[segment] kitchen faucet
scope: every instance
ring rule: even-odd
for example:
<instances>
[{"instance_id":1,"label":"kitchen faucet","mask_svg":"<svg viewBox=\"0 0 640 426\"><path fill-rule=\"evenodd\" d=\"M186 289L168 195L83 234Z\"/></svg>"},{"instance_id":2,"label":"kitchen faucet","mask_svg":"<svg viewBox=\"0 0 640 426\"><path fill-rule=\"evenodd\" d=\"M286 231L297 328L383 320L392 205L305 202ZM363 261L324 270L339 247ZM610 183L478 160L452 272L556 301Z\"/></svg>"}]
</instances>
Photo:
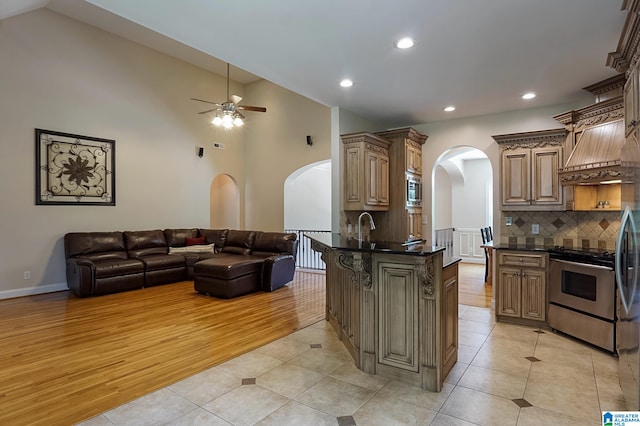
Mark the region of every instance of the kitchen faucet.
<instances>
[{"instance_id":1,"label":"kitchen faucet","mask_svg":"<svg viewBox=\"0 0 640 426\"><path fill-rule=\"evenodd\" d=\"M373 218L370 213L366 212L364 212L359 215L358 220L358 241L361 242L362 240L362 234L361 221L363 216L368 216L370 224L370 229L372 230L376 230L375 225L373 219Z\"/></svg>"}]
</instances>

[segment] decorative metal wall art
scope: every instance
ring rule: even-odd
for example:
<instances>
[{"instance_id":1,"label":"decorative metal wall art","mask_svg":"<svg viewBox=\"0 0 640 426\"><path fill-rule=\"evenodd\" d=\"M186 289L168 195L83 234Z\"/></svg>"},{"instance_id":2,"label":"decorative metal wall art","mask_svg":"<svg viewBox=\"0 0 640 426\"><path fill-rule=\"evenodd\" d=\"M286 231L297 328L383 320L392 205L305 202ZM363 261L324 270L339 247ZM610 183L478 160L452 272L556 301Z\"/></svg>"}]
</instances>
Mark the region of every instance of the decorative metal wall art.
<instances>
[{"instance_id":1,"label":"decorative metal wall art","mask_svg":"<svg viewBox=\"0 0 640 426\"><path fill-rule=\"evenodd\" d=\"M98 138L39 129L35 129L36 157L36 205L90 205L115 206L115 140Z\"/></svg>"}]
</instances>

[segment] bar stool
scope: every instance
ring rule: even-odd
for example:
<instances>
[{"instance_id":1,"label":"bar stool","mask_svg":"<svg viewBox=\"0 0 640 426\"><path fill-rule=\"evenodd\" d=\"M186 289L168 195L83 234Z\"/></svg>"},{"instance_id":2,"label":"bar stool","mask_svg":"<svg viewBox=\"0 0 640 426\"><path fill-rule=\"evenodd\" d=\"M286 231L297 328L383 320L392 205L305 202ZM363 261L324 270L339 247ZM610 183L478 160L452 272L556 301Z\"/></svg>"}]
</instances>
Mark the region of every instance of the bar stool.
<instances>
[{"instance_id":1,"label":"bar stool","mask_svg":"<svg viewBox=\"0 0 640 426\"><path fill-rule=\"evenodd\" d=\"M485 259L485 276L484 280L487 284L490 274L490 270L492 259L490 252L491 248L484 247ZM490 227L481 228L480 231L483 245L490 242L493 241L493 237L491 225Z\"/></svg>"}]
</instances>

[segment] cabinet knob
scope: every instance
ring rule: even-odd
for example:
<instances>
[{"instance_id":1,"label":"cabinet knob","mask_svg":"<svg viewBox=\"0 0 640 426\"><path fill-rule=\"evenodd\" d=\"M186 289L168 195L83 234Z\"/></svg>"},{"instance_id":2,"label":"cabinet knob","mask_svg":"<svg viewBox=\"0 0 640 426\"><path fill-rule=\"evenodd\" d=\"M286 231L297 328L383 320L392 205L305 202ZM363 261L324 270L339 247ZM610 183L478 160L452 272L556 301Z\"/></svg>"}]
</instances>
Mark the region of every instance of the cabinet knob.
<instances>
[{"instance_id":1,"label":"cabinet knob","mask_svg":"<svg viewBox=\"0 0 640 426\"><path fill-rule=\"evenodd\" d=\"M631 120L628 125L628 127L635 127L637 125L637 121L635 120Z\"/></svg>"}]
</instances>

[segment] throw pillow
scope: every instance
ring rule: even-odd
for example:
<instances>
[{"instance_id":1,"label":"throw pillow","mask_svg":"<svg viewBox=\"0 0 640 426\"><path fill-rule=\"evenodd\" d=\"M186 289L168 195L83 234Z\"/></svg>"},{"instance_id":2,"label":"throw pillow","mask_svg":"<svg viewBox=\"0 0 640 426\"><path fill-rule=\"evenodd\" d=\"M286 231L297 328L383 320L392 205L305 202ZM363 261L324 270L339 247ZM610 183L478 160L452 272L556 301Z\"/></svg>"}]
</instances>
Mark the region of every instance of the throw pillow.
<instances>
[{"instance_id":1,"label":"throw pillow","mask_svg":"<svg viewBox=\"0 0 640 426\"><path fill-rule=\"evenodd\" d=\"M205 242L205 237L186 237L185 240L185 244L186 246L199 245L203 245L207 242Z\"/></svg>"},{"instance_id":2,"label":"throw pillow","mask_svg":"<svg viewBox=\"0 0 640 426\"><path fill-rule=\"evenodd\" d=\"M169 254L193 253L214 253L214 243L209 245L194 245L182 247L169 247Z\"/></svg>"}]
</instances>

